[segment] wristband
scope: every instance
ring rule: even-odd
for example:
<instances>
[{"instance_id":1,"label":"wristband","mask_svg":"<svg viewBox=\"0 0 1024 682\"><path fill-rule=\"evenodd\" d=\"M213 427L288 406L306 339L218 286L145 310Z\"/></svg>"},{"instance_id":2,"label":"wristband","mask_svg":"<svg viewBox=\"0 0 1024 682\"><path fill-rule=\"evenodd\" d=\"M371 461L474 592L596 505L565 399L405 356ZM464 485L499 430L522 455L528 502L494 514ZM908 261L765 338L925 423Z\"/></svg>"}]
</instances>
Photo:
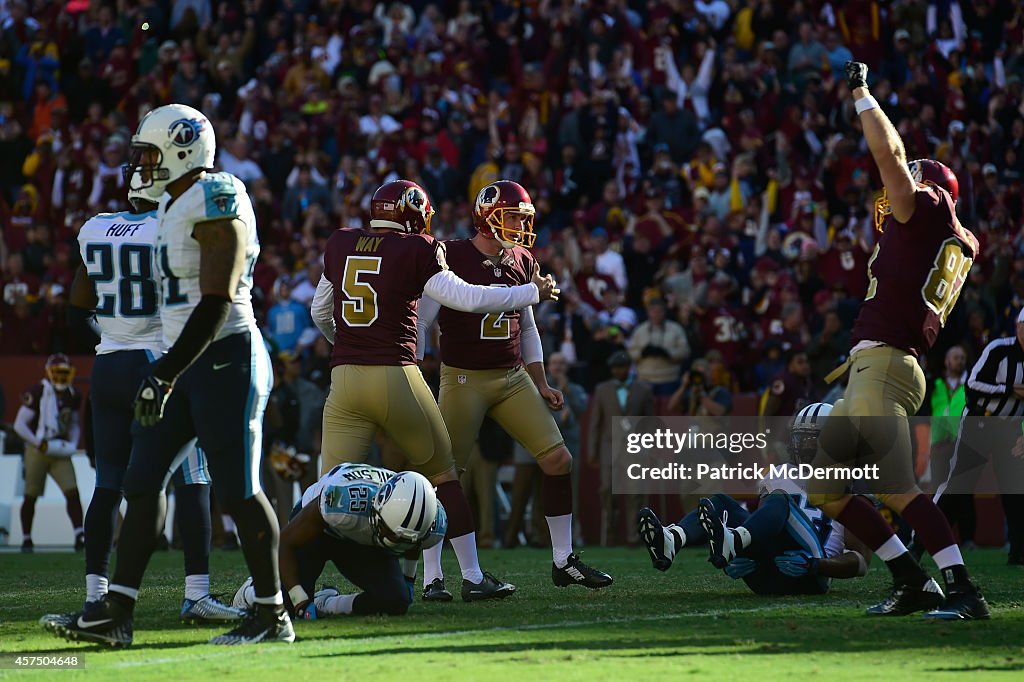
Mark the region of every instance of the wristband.
<instances>
[{"instance_id":1,"label":"wristband","mask_svg":"<svg viewBox=\"0 0 1024 682\"><path fill-rule=\"evenodd\" d=\"M300 584L288 589L288 594L294 608L310 600L308 595Z\"/></svg>"},{"instance_id":2,"label":"wristband","mask_svg":"<svg viewBox=\"0 0 1024 682\"><path fill-rule=\"evenodd\" d=\"M871 96L867 95L855 101L855 109L858 115L870 109L879 108L877 101Z\"/></svg>"}]
</instances>

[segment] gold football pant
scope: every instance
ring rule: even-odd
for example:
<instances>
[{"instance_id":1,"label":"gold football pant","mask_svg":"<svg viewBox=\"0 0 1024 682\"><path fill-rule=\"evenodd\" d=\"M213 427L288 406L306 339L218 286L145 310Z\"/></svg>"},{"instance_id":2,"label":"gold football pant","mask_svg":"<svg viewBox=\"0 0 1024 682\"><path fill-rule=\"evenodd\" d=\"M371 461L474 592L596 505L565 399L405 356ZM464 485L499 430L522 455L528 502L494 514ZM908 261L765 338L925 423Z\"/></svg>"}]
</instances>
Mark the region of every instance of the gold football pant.
<instances>
[{"instance_id":1,"label":"gold football pant","mask_svg":"<svg viewBox=\"0 0 1024 682\"><path fill-rule=\"evenodd\" d=\"M927 383L915 357L905 351L889 346L880 346L859 351L850 359L849 380L843 399L837 401L829 417L825 420L819 441L818 453L813 463L816 467L846 467L878 465L878 479L866 481L868 486L883 502L889 494L910 492L916 485L913 467L913 453L908 417L916 413L924 398ZM812 503L818 504L840 498L851 481L835 480L814 481L809 484Z\"/></svg>"},{"instance_id":2,"label":"gold football pant","mask_svg":"<svg viewBox=\"0 0 1024 682\"><path fill-rule=\"evenodd\" d=\"M514 439L520 443L535 459L539 460L562 445L564 441L551 413L526 370L521 367L513 369L467 370L442 365L439 400L441 412L450 434L454 458L459 468L464 468L479 434L485 416L490 416Z\"/></svg>"},{"instance_id":3,"label":"gold football pant","mask_svg":"<svg viewBox=\"0 0 1024 682\"><path fill-rule=\"evenodd\" d=\"M392 366L340 365L332 368L330 392L325 403L323 415L322 474L342 462L364 462L367 457L377 428L384 431L405 454L412 468L430 479L453 469L451 441L435 400L416 365Z\"/></svg>"},{"instance_id":4,"label":"gold football pant","mask_svg":"<svg viewBox=\"0 0 1024 682\"><path fill-rule=\"evenodd\" d=\"M24 455L24 474L25 484L24 493L26 497L41 497L44 492L47 473L51 476L65 494L76 489L77 485L74 468L70 457L60 457L43 454L39 449L26 443Z\"/></svg>"}]
</instances>

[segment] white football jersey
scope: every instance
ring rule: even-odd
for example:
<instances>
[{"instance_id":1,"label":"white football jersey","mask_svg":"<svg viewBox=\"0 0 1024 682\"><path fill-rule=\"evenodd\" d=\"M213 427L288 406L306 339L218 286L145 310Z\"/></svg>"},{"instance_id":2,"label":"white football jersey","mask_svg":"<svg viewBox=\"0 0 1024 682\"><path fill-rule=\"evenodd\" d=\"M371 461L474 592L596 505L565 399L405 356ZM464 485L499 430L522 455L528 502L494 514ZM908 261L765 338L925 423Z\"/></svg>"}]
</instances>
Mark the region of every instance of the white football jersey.
<instances>
[{"instance_id":1,"label":"white football jersey","mask_svg":"<svg viewBox=\"0 0 1024 682\"><path fill-rule=\"evenodd\" d=\"M101 331L101 339L95 350L98 355L125 350L146 350L158 356L163 350L162 334L158 306L160 293L154 258L157 230L156 211L140 214L122 213L101 213L88 220L81 229L78 238L81 256L97 295L96 318Z\"/></svg>"},{"instance_id":2,"label":"white football jersey","mask_svg":"<svg viewBox=\"0 0 1024 682\"><path fill-rule=\"evenodd\" d=\"M370 524L370 511L373 499L380 487L397 473L383 468L363 464L347 463L337 465L306 490L302 497L302 507L314 503L319 505L321 514L327 526L327 532L336 537L367 546L374 546L373 533ZM432 547L443 540L447 527L447 519L442 505L438 504L438 515L428 537L423 543L423 548Z\"/></svg>"},{"instance_id":3,"label":"white football jersey","mask_svg":"<svg viewBox=\"0 0 1024 682\"><path fill-rule=\"evenodd\" d=\"M246 227L246 264L233 296L228 318L215 340L248 330L256 331L256 324L251 302L252 274L260 249L253 207L243 183L231 174L220 172L201 174L192 186L173 201L167 193L162 197L157 215L159 223L157 239L158 252L157 256L162 282L162 298L160 308L164 342L169 347L176 341L192 311L200 300L200 245L192 236L196 224L221 219L239 218Z\"/></svg>"},{"instance_id":4,"label":"white football jersey","mask_svg":"<svg viewBox=\"0 0 1024 682\"><path fill-rule=\"evenodd\" d=\"M842 524L826 515L817 507L809 503L806 493L806 482L802 479L783 477L767 477L758 482L758 490L760 497L776 492L783 492L793 498L803 512L816 528L822 541L825 557L831 558L841 555L845 550L845 530Z\"/></svg>"}]
</instances>

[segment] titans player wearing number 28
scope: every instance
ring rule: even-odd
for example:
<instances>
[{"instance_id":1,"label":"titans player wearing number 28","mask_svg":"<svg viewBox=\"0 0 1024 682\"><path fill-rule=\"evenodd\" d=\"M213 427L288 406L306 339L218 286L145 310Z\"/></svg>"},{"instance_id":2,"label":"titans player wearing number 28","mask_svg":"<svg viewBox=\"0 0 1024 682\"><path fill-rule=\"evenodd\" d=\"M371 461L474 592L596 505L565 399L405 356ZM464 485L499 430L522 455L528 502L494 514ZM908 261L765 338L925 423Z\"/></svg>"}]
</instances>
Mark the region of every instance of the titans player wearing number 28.
<instances>
[{"instance_id":1,"label":"titans player wearing number 28","mask_svg":"<svg viewBox=\"0 0 1024 682\"><path fill-rule=\"evenodd\" d=\"M563 395L547 384L540 338L530 307L496 314L483 314L453 310L425 295L422 300L418 326L420 350L433 320L439 315L442 368L439 404L451 438L456 464L465 467L485 416L491 416L535 458L543 473L542 497L552 544L553 557L552 578L556 586L582 585L596 590L613 584L610 575L584 564L572 551L572 457L550 412L563 408ZM527 283L536 260L529 250L535 238L533 227L535 208L527 191L514 181L500 180L482 188L475 201L473 216L476 233L472 239L445 242L449 266L455 274L469 282L492 287L508 287ZM424 600L449 601L441 571L441 545L424 551Z\"/></svg>"},{"instance_id":2,"label":"titans player wearing number 28","mask_svg":"<svg viewBox=\"0 0 1024 682\"><path fill-rule=\"evenodd\" d=\"M867 611L876 615L898 615L924 610L930 618L961 620L989 618L989 608L971 581L945 516L917 486L913 473L908 416L917 412L925 395L925 379L917 358L931 347L955 304L978 249L978 239L961 225L954 211L959 189L955 174L933 159L907 162L901 138L867 88L867 65L849 61L844 70L868 147L880 171L886 193L876 212L881 235L869 263L869 288L853 330L849 366L849 382L844 399L837 402L821 434L815 466L844 466L878 463L882 479L872 484L873 491L884 504L901 515L911 526L940 569L947 594L922 569L893 534L892 529L865 497L846 494L842 483L812 481L811 502L845 526L886 562L895 579L891 597Z\"/></svg>"},{"instance_id":3,"label":"titans player wearing number 28","mask_svg":"<svg viewBox=\"0 0 1024 682\"><path fill-rule=\"evenodd\" d=\"M323 411L323 470L345 461L364 462L378 427L401 448L414 469L429 479L448 514L448 533L463 572L462 597L466 602L510 596L515 588L481 571L477 556L471 512L455 470L451 440L434 398L416 365L416 350L418 301L423 293L451 308L482 314L518 309L558 296L552 277L541 277L535 265L530 280L518 286L499 288L469 284L447 268L444 245L428 234L433 211L427 193L412 181L400 180L381 185L371 199L369 229L345 229L334 232L326 244L324 271L311 307L313 321L333 344L331 386Z\"/></svg>"},{"instance_id":4,"label":"titans player wearing number 28","mask_svg":"<svg viewBox=\"0 0 1024 682\"><path fill-rule=\"evenodd\" d=\"M259 249L253 208L241 181L229 174L212 172L215 153L214 130L204 114L190 107L174 104L156 108L144 117L131 141L131 157L126 174L135 189L158 202L157 257L161 279L160 315L166 352L141 384L136 395L132 450L122 486L128 506L118 545L116 569L106 597L89 604L60 635L123 647L131 644L133 612L144 573L166 514L165 483L184 456L182 447L195 437L206 455L218 499L234 519L254 585L255 608L237 628L210 641L216 644L237 644L272 640L294 641L294 632L281 595L277 551L279 531L276 517L259 485L263 413L271 386L271 364L255 322L251 301L252 271Z\"/></svg>"}]
</instances>

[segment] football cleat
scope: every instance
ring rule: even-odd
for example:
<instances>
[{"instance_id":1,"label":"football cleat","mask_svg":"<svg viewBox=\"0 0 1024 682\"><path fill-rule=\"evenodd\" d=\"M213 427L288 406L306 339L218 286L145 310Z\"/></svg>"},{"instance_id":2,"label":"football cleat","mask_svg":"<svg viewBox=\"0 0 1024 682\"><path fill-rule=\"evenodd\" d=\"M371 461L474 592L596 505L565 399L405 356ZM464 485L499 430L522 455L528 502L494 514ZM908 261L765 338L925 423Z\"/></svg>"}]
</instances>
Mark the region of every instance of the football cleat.
<instances>
[{"instance_id":1,"label":"football cleat","mask_svg":"<svg viewBox=\"0 0 1024 682\"><path fill-rule=\"evenodd\" d=\"M484 572L482 582L474 583L464 579L462 583L462 598L464 602L468 602L506 598L516 591L515 585L501 581L488 572Z\"/></svg>"},{"instance_id":2,"label":"football cleat","mask_svg":"<svg viewBox=\"0 0 1024 682\"><path fill-rule=\"evenodd\" d=\"M449 602L453 600L453 594L446 589L443 578L434 578L434 580L424 588L422 595L422 601ZM465 587L463 593L465 596Z\"/></svg>"},{"instance_id":3,"label":"football cleat","mask_svg":"<svg viewBox=\"0 0 1024 682\"><path fill-rule=\"evenodd\" d=\"M209 644L222 645L236 645L278 641L291 643L296 639L290 618L282 605L267 605L257 604L248 614L241 624L232 630L209 640Z\"/></svg>"},{"instance_id":4,"label":"football cleat","mask_svg":"<svg viewBox=\"0 0 1024 682\"><path fill-rule=\"evenodd\" d=\"M252 606L252 604L247 596L247 590L253 586L253 580L250 575L237 590L232 600L232 606L236 608L247 609Z\"/></svg>"},{"instance_id":5,"label":"football cleat","mask_svg":"<svg viewBox=\"0 0 1024 682\"><path fill-rule=\"evenodd\" d=\"M182 622L193 624L216 623L240 620L246 616L246 609L226 605L213 596L209 594L198 600L184 599L181 610L180 618Z\"/></svg>"},{"instance_id":6,"label":"football cleat","mask_svg":"<svg viewBox=\"0 0 1024 682\"><path fill-rule=\"evenodd\" d=\"M339 596L341 591L332 586L324 585L320 590L315 592L313 599L313 602L317 612L322 612L328 598Z\"/></svg>"},{"instance_id":7,"label":"football cleat","mask_svg":"<svg viewBox=\"0 0 1024 682\"><path fill-rule=\"evenodd\" d=\"M905 615L920 611L930 611L939 607L945 598L941 588L934 579L929 578L921 587L917 588L907 585L895 584L889 597L884 601L870 607L865 611L869 615L894 616Z\"/></svg>"},{"instance_id":8,"label":"football cleat","mask_svg":"<svg viewBox=\"0 0 1024 682\"><path fill-rule=\"evenodd\" d=\"M30 539L25 539L21 546L21 553L34 553L34 542Z\"/></svg>"},{"instance_id":9,"label":"football cleat","mask_svg":"<svg viewBox=\"0 0 1024 682\"><path fill-rule=\"evenodd\" d=\"M923 618L941 620L982 620L989 619L991 615L988 605L980 591L972 584L969 589L955 591L951 590L949 594L940 607L924 614Z\"/></svg>"},{"instance_id":10,"label":"football cleat","mask_svg":"<svg viewBox=\"0 0 1024 682\"><path fill-rule=\"evenodd\" d=\"M676 537L665 529L657 515L649 508L643 507L638 514L638 534L648 549L654 569L664 572L670 568L675 554L679 549L676 545L678 541Z\"/></svg>"},{"instance_id":11,"label":"football cleat","mask_svg":"<svg viewBox=\"0 0 1024 682\"><path fill-rule=\"evenodd\" d=\"M43 622L44 628L69 641L78 641L91 642L116 647L126 647L131 645L133 638L133 616L129 610L107 596L100 600L88 603L82 611Z\"/></svg>"},{"instance_id":12,"label":"football cleat","mask_svg":"<svg viewBox=\"0 0 1024 682\"><path fill-rule=\"evenodd\" d=\"M558 568L553 562L552 567L552 579L555 586L562 587L573 585L581 585L590 589L598 589L610 586L613 582L612 577L606 573L590 566L581 561L578 555L570 554L564 567Z\"/></svg>"},{"instance_id":13,"label":"football cleat","mask_svg":"<svg viewBox=\"0 0 1024 682\"><path fill-rule=\"evenodd\" d=\"M700 522L708 536L709 548L709 560L717 569L724 569L732 559L736 556L734 531L727 527L728 513L724 509L720 516L709 498L701 498L698 505Z\"/></svg>"}]
</instances>

